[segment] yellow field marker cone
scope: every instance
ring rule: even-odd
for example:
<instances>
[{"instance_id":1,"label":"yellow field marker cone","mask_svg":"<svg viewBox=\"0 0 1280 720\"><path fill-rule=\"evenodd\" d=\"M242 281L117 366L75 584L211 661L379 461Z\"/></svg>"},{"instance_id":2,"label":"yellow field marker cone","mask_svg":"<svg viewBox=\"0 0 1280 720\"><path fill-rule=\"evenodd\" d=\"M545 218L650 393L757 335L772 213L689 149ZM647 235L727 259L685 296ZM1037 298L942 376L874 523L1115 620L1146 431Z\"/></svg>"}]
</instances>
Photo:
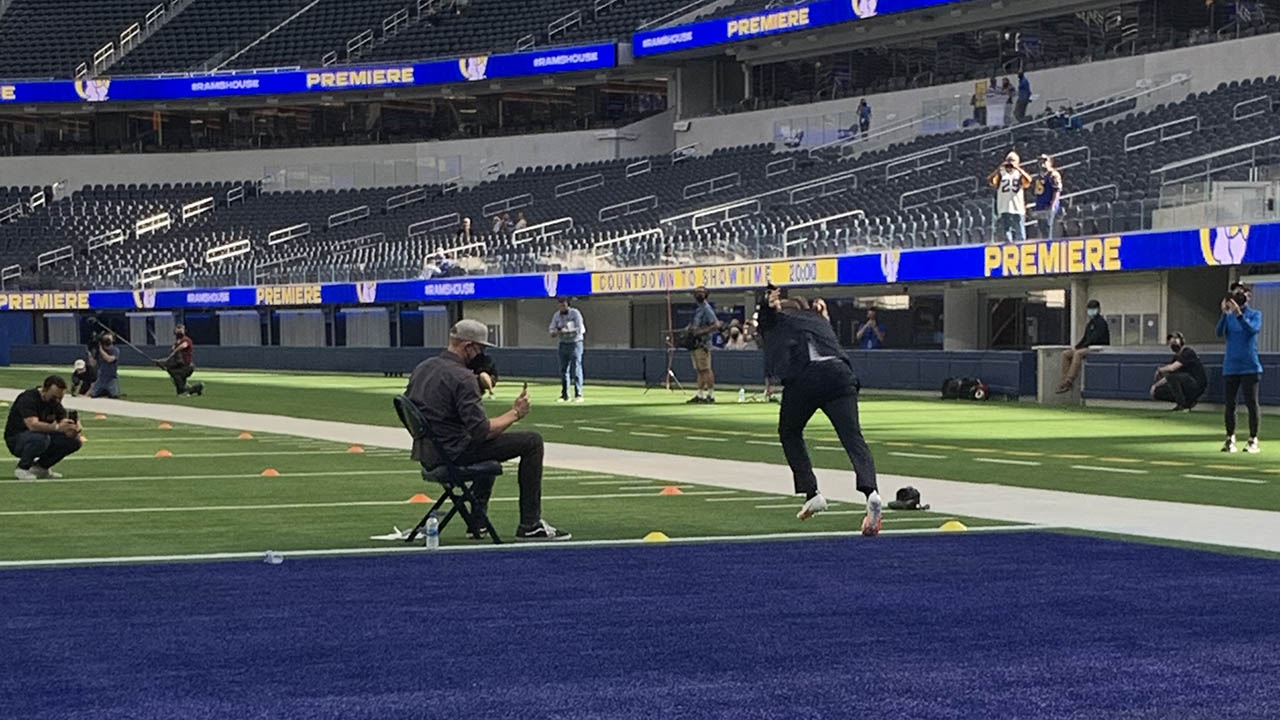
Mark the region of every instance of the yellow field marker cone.
<instances>
[{"instance_id":1,"label":"yellow field marker cone","mask_svg":"<svg viewBox=\"0 0 1280 720\"><path fill-rule=\"evenodd\" d=\"M946 532L960 532L965 531L968 529L966 525L956 520L950 520L940 526L939 530Z\"/></svg>"},{"instance_id":2,"label":"yellow field marker cone","mask_svg":"<svg viewBox=\"0 0 1280 720\"><path fill-rule=\"evenodd\" d=\"M665 486L659 493L659 495L667 496L670 495L680 495L684 494L682 490L675 486Z\"/></svg>"},{"instance_id":3,"label":"yellow field marker cone","mask_svg":"<svg viewBox=\"0 0 1280 720\"><path fill-rule=\"evenodd\" d=\"M100 413L99 413L94 416L95 421L96 420L105 420L107 419L107 415Z\"/></svg>"},{"instance_id":4,"label":"yellow field marker cone","mask_svg":"<svg viewBox=\"0 0 1280 720\"><path fill-rule=\"evenodd\" d=\"M166 449L161 449L155 453L154 457L159 458L169 458L173 457L173 453Z\"/></svg>"},{"instance_id":5,"label":"yellow field marker cone","mask_svg":"<svg viewBox=\"0 0 1280 720\"><path fill-rule=\"evenodd\" d=\"M652 531L643 537L643 542L666 542L671 539L664 533L660 531Z\"/></svg>"},{"instance_id":6,"label":"yellow field marker cone","mask_svg":"<svg viewBox=\"0 0 1280 720\"><path fill-rule=\"evenodd\" d=\"M158 425L158 429L163 430L169 430L173 429L173 425L168 422L163 422Z\"/></svg>"},{"instance_id":7,"label":"yellow field marker cone","mask_svg":"<svg viewBox=\"0 0 1280 720\"><path fill-rule=\"evenodd\" d=\"M254 436L249 432L243 431L238 434L238 439L244 440L253 439Z\"/></svg>"},{"instance_id":8,"label":"yellow field marker cone","mask_svg":"<svg viewBox=\"0 0 1280 720\"><path fill-rule=\"evenodd\" d=\"M346 452L351 453L364 453L365 451L363 447L359 445L351 445Z\"/></svg>"},{"instance_id":9,"label":"yellow field marker cone","mask_svg":"<svg viewBox=\"0 0 1280 720\"><path fill-rule=\"evenodd\" d=\"M433 502L429 496L423 493L417 493L408 499L407 503L414 504L424 504Z\"/></svg>"},{"instance_id":10,"label":"yellow field marker cone","mask_svg":"<svg viewBox=\"0 0 1280 720\"><path fill-rule=\"evenodd\" d=\"M261 472L261 476L266 477L276 477L280 476L280 472L273 468L268 468Z\"/></svg>"}]
</instances>

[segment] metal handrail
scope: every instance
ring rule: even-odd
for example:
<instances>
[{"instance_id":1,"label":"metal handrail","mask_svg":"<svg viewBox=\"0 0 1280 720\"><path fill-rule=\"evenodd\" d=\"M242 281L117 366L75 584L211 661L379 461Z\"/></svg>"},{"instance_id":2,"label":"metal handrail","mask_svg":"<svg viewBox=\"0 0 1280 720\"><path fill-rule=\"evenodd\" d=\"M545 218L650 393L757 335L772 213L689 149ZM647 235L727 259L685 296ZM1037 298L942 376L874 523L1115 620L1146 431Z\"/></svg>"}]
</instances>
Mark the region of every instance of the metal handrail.
<instances>
[{"instance_id":1,"label":"metal handrail","mask_svg":"<svg viewBox=\"0 0 1280 720\"><path fill-rule=\"evenodd\" d=\"M653 228L624 235L613 239L595 242L592 246L592 252L593 268L598 261L611 256L612 252L605 254L600 254L599 249L605 246L612 246L635 239L655 235L661 239L665 239L665 232L660 228Z\"/></svg>"},{"instance_id":2,"label":"metal handrail","mask_svg":"<svg viewBox=\"0 0 1280 720\"><path fill-rule=\"evenodd\" d=\"M372 43L374 39L374 35L372 29L368 29L347 40L346 47L347 57L351 58L354 54L365 46Z\"/></svg>"},{"instance_id":3,"label":"metal handrail","mask_svg":"<svg viewBox=\"0 0 1280 720\"><path fill-rule=\"evenodd\" d=\"M900 210L904 210L922 206L927 204L931 201L926 201L911 206L907 206L907 198L936 192L937 196L931 199L933 203L965 196L977 190L979 180L974 176L968 176L918 189L905 192L900 195ZM942 190L946 188L961 185L969 185L969 189L962 193L944 196Z\"/></svg>"},{"instance_id":4,"label":"metal handrail","mask_svg":"<svg viewBox=\"0 0 1280 720\"><path fill-rule=\"evenodd\" d=\"M1280 141L1280 135L1276 135L1264 139L1227 148L1209 153L1193 158L1182 160L1167 164L1150 172L1151 175L1163 174L1179 168L1210 160L1215 158L1250 149L1275 142Z\"/></svg>"},{"instance_id":5,"label":"metal handrail","mask_svg":"<svg viewBox=\"0 0 1280 720\"><path fill-rule=\"evenodd\" d=\"M766 164L765 169L765 177L766 179L791 172L795 170L797 164L794 157L785 157Z\"/></svg>"},{"instance_id":6,"label":"metal handrail","mask_svg":"<svg viewBox=\"0 0 1280 720\"><path fill-rule=\"evenodd\" d=\"M207 197L185 205L181 206L181 217L183 222L213 210L215 206L215 201L213 197Z\"/></svg>"},{"instance_id":7,"label":"metal handrail","mask_svg":"<svg viewBox=\"0 0 1280 720\"><path fill-rule=\"evenodd\" d=\"M388 197L385 204L386 209L390 210L420 202L425 202L426 198L426 188L416 188L403 193Z\"/></svg>"},{"instance_id":8,"label":"metal handrail","mask_svg":"<svg viewBox=\"0 0 1280 720\"><path fill-rule=\"evenodd\" d=\"M123 244L125 237L124 231L119 229L114 229L90 238L87 244L87 250L92 251L106 247L119 244Z\"/></svg>"},{"instance_id":9,"label":"metal handrail","mask_svg":"<svg viewBox=\"0 0 1280 720\"><path fill-rule=\"evenodd\" d=\"M1201 121L1199 115L1191 115L1182 118L1128 133L1123 138L1123 146L1126 153L1152 146L1158 143L1188 136L1201 130ZM1132 138L1138 137L1158 131L1158 137L1139 144L1129 144ZM1166 130L1185 124L1193 124L1194 128L1172 134L1166 134Z\"/></svg>"},{"instance_id":10,"label":"metal handrail","mask_svg":"<svg viewBox=\"0 0 1280 720\"><path fill-rule=\"evenodd\" d=\"M250 241L246 239L240 240L208 248L205 253L205 259L206 263L210 263L219 262L246 254L250 252L252 246Z\"/></svg>"},{"instance_id":11,"label":"metal handrail","mask_svg":"<svg viewBox=\"0 0 1280 720\"><path fill-rule=\"evenodd\" d=\"M598 221L606 222L655 209L658 205L658 199L656 195L649 195L601 208L597 214ZM613 209L623 211L606 217Z\"/></svg>"},{"instance_id":12,"label":"metal handrail","mask_svg":"<svg viewBox=\"0 0 1280 720\"><path fill-rule=\"evenodd\" d=\"M1271 106L1271 97L1268 95L1264 95L1236 103L1232 109L1232 120L1237 121L1250 118L1270 112ZM1263 103L1264 106L1255 111L1245 114L1241 114L1241 108L1257 103Z\"/></svg>"},{"instance_id":13,"label":"metal handrail","mask_svg":"<svg viewBox=\"0 0 1280 720\"><path fill-rule=\"evenodd\" d=\"M687 200L717 193L741 185L741 172L733 172L686 185L682 190L683 199ZM694 190L702 187L706 186L706 190Z\"/></svg>"},{"instance_id":14,"label":"metal handrail","mask_svg":"<svg viewBox=\"0 0 1280 720\"><path fill-rule=\"evenodd\" d=\"M762 203L756 199L748 199L724 207L706 211L692 216L691 225L693 230L699 230L760 214L762 210ZM699 223L702 218L724 215L715 222L703 225ZM733 211L742 208L747 208L746 212L734 214Z\"/></svg>"},{"instance_id":15,"label":"metal handrail","mask_svg":"<svg viewBox=\"0 0 1280 720\"><path fill-rule=\"evenodd\" d=\"M4 288L6 283L11 280L18 279L21 275L22 266L18 263L0 268L0 289Z\"/></svg>"},{"instance_id":16,"label":"metal handrail","mask_svg":"<svg viewBox=\"0 0 1280 720\"><path fill-rule=\"evenodd\" d=\"M1092 157L1092 148L1089 146L1080 146L1067 150L1051 153L1047 153L1053 158L1053 165L1055 169L1060 171L1084 165L1091 165ZM1062 158L1071 156L1082 153L1085 156L1083 161L1079 161L1068 163L1061 162ZM1039 168L1039 158L1037 157L1024 163L1024 167L1028 167Z\"/></svg>"},{"instance_id":17,"label":"metal handrail","mask_svg":"<svg viewBox=\"0 0 1280 720\"><path fill-rule=\"evenodd\" d=\"M542 240L552 238L574 229L574 222L572 217L567 216L512 231L511 237L512 245L517 246L536 240Z\"/></svg>"},{"instance_id":18,"label":"metal handrail","mask_svg":"<svg viewBox=\"0 0 1280 720\"><path fill-rule=\"evenodd\" d=\"M164 277L173 277L183 274L189 265L185 259L179 259L168 263L143 269L139 274L137 284L141 287L154 282Z\"/></svg>"},{"instance_id":19,"label":"metal handrail","mask_svg":"<svg viewBox=\"0 0 1280 720\"><path fill-rule=\"evenodd\" d=\"M652 171L652 162L648 159L644 159L628 164L625 168L625 177L629 178L648 173Z\"/></svg>"},{"instance_id":20,"label":"metal handrail","mask_svg":"<svg viewBox=\"0 0 1280 720\"><path fill-rule=\"evenodd\" d=\"M525 193L486 204L482 208L482 217L492 217L500 213L531 206L534 202L533 194Z\"/></svg>"},{"instance_id":21,"label":"metal handrail","mask_svg":"<svg viewBox=\"0 0 1280 720\"><path fill-rule=\"evenodd\" d=\"M368 205L363 205L357 207L331 214L327 219L327 227L330 229L366 218L370 217L370 209Z\"/></svg>"},{"instance_id":22,"label":"metal handrail","mask_svg":"<svg viewBox=\"0 0 1280 720\"><path fill-rule=\"evenodd\" d=\"M45 267L74 257L74 249L72 245L66 245L37 255L37 269L41 270Z\"/></svg>"},{"instance_id":23,"label":"metal handrail","mask_svg":"<svg viewBox=\"0 0 1280 720\"><path fill-rule=\"evenodd\" d=\"M599 173L592 175L561 183L555 186L554 190L556 198L564 197L596 188L603 187L605 183L603 174Z\"/></svg>"},{"instance_id":24,"label":"metal handrail","mask_svg":"<svg viewBox=\"0 0 1280 720\"><path fill-rule=\"evenodd\" d=\"M135 237L139 238L145 235L169 228L173 222L170 213L166 212L136 221L134 231Z\"/></svg>"},{"instance_id":25,"label":"metal handrail","mask_svg":"<svg viewBox=\"0 0 1280 720\"><path fill-rule=\"evenodd\" d=\"M788 205L800 205L817 199L834 196L857 188L859 180L856 174L848 174L796 187L788 192ZM801 196L804 192L809 194Z\"/></svg>"},{"instance_id":26,"label":"metal handrail","mask_svg":"<svg viewBox=\"0 0 1280 720\"><path fill-rule=\"evenodd\" d=\"M308 236L311 232L311 227L309 223L302 223L269 232L267 238L269 247L298 238Z\"/></svg>"},{"instance_id":27,"label":"metal handrail","mask_svg":"<svg viewBox=\"0 0 1280 720\"><path fill-rule=\"evenodd\" d=\"M1118 186L1115 184L1107 184L1066 194L1061 196L1060 201L1069 204L1077 198L1094 194L1107 190L1111 190L1115 196L1114 200L1119 198Z\"/></svg>"},{"instance_id":28,"label":"metal handrail","mask_svg":"<svg viewBox=\"0 0 1280 720\"><path fill-rule=\"evenodd\" d=\"M547 26L547 37L548 41L552 40L557 33L564 33L570 28L576 25L581 28L582 22L582 10L575 10L565 15L550 22Z\"/></svg>"},{"instance_id":29,"label":"metal handrail","mask_svg":"<svg viewBox=\"0 0 1280 720\"><path fill-rule=\"evenodd\" d=\"M671 153L672 165L696 156L696 148L700 144L696 142L675 148Z\"/></svg>"},{"instance_id":30,"label":"metal handrail","mask_svg":"<svg viewBox=\"0 0 1280 720\"><path fill-rule=\"evenodd\" d=\"M954 160L954 147L944 147L934 151L916 154L907 158L885 164L885 179L890 180L907 176L919 171L950 163ZM895 167L905 167L903 171L895 172Z\"/></svg>"},{"instance_id":31,"label":"metal handrail","mask_svg":"<svg viewBox=\"0 0 1280 720\"><path fill-rule=\"evenodd\" d=\"M709 4L715 0L691 0L691 2L664 15L654 20L643 23L636 28L636 33L647 29L660 27L662 24L682 16L700 5Z\"/></svg>"},{"instance_id":32,"label":"metal handrail","mask_svg":"<svg viewBox=\"0 0 1280 720\"><path fill-rule=\"evenodd\" d=\"M461 218L460 214L456 212L438 216L409 225L407 229L407 237L411 239L416 236L461 225Z\"/></svg>"},{"instance_id":33,"label":"metal handrail","mask_svg":"<svg viewBox=\"0 0 1280 720\"><path fill-rule=\"evenodd\" d=\"M782 233L784 256L789 256L788 247L804 242L807 238L794 241L787 240L787 236L793 231L816 226L825 231L829 222L851 217L865 218L865 212L861 210L852 210L817 219L791 225L784 229Z\"/></svg>"}]
</instances>

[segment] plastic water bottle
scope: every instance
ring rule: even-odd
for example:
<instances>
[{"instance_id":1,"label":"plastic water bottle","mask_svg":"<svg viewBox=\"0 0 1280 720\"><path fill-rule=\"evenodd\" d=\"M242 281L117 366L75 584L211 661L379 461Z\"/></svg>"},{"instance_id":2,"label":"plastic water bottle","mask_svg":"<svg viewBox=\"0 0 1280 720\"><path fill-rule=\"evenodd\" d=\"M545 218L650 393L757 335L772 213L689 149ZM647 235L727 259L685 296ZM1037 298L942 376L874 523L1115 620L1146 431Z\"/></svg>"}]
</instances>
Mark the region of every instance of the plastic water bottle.
<instances>
[{"instance_id":1,"label":"plastic water bottle","mask_svg":"<svg viewBox=\"0 0 1280 720\"><path fill-rule=\"evenodd\" d=\"M429 550L434 550L439 548L439 521L435 513L431 513L428 517L425 529L425 548Z\"/></svg>"},{"instance_id":2,"label":"plastic water bottle","mask_svg":"<svg viewBox=\"0 0 1280 720\"><path fill-rule=\"evenodd\" d=\"M745 388L740 388L738 394L737 398L737 402L741 404L746 402L746 395Z\"/></svg>"}]
</instances>

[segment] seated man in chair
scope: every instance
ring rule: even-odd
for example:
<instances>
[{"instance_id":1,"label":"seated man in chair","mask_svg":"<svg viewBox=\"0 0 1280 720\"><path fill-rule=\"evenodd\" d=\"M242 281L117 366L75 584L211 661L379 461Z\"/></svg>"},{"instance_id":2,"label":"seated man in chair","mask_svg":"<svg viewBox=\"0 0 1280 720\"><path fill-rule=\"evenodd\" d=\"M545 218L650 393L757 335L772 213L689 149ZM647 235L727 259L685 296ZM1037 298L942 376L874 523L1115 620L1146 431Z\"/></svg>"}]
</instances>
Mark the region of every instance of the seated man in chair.
<instances>
[{"instance_id":1,"label":"seated man in chair","mask_svg":"<svg viewBox=\"0 0 1280 720\"><path fill-rule=\"evenodd\" d=\"M509 411L491 419L486 416L475 374L470 368L489 345L487 327L478 321L463 319L451 329L449 347L438 356L423 361L412 371L406 394L423 415L432 433L453 462L459 465L470 465L492 460L501 461L520 458L518 474L520 519L515 538L521 541L567 540L571 535L546 523L541 517L540 501L544 447L541 436L533 432L509 431L511 427L529 414L530 406L527 393L522 392ZM412 457L429 468L443 463L431 441L415 440ZM493 487L490 483L476 483L477 514L487 517L487 505Z\"/></svg>"}]
</instances>

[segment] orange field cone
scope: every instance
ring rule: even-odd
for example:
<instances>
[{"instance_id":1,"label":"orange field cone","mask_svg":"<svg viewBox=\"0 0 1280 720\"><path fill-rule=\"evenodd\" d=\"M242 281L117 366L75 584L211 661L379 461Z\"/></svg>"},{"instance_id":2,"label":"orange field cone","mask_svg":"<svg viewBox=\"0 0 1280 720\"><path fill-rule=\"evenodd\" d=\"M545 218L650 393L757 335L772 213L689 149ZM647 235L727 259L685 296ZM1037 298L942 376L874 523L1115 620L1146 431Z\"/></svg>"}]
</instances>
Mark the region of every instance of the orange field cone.
<instances>
[{"instance_id":1,"label":"orange field cone","mask_svg":"<svg viewBox=\"0 0 1280 720\"><path fill-rule=\"evenodd\" d=\"M417 493L410 498L407 502L411 504L424 504L433 502L429 496L423 493Z\"/></svg>"},{"instance_id":2,"label":"orange field cone","mask_svg":"<svg viewBox=\"0 0 1280 720\"><path fill-rule=\"evenodd\" d=\"M351 445L346 452L351 453L364 453L365 451L363 447L359 445Z\"/></svg>"},{"instance_id":3,"label":"orange field cone","mask_svg":"<svg viewBox=\"0 0 1280 720\"><path fill-rule=\"evenodd\" d=\"M161 449L155 453L154 457L159 458L169 458L174 456L169 450L165 449Z\"/></svg>"},{"instance_id":4,"label":"orange field cone","mask_svg":"<svg viewBox=\"0 0 1280 720\"><path fill-rule=\"evenodd\" d=\"M107 419L107 415L99 413L95 415L94 419L97 420L103 420Z\"/></svg>"},{"instance_id":5,"label":"orange field cone","mask_svg":"<svg viewBox=\"0 0 1280 720\"><path fill-rule=\"evenodd\" d=\"M168 422L163 422L158 425L158 429L165 430L169 430L173 429L173 425Z\"/></svg>"},{"instance_id":6,"label":"orange field cone","mask_svg":"<svg viewBox=\"0 0 1280 720\"><path fill-rule=\"evenodd\" d=\"M261 472L261 476L266 477L276 477L280 476L280 472L273 468L268 468Z\"/></svg>"},{"instance_id":7,"label":"orange field cone","mask_svg":"<svg viewBox=\"0 0 1280 720\"><path fill-rule=\"evenodd\" d=\"M682 495L684 492L675 486L665 486L659 493L659 495Z\"/></svg>"},{"instance_id":8,"label":"orange field cone","mask_svg":"<svg viewBox=\"0 0 1280 720\"><path fill-rule=\"evenodd\" d=\"M254 436L250 433L246 431L241 431L237 437L242 440L253 439Z\"/></svg>"}]
</instances>

